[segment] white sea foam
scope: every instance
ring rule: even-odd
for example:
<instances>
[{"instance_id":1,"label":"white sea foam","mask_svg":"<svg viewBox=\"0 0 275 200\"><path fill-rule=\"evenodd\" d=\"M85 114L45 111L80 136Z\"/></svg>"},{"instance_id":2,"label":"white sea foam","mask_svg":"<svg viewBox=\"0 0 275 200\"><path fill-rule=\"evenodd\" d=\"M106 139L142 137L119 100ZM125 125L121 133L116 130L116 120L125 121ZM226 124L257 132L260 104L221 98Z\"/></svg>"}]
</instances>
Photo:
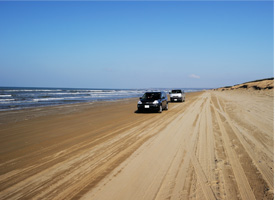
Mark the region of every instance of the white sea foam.
<instances>
[{"instance_id":1,"label":"white sea foam","mask_svg":"<svg viewBox=\"0 0 275 200\"><path fill-rule=\"evenodd\" d=\"M92 98L90 97L95 98L108 97L111 95L102 95L98 94L94 94L89 97L87 98Z\"/></svg>"},{"instance_id":2,"label":"white sea foam","mask_svg":"<svg viewBox=\"0 0 275 200\"><path fill-rule=\"evenodd\" d=\"M86 90L89 92L103 92L105 90Z\"/></svg>"},{"instance_id":3,"label":"white sea foam","mask_svg":"<svg viewBox=\"0 0 275 200\"><path fill-rule=\"evenodd\" d=\"M86 94L90 94L88 93L82 93L76 92L78 93L65 92L61 92L63 93L45 93L48 95L75 95Z\"/></svg>"},{"instance_id":4,"label":"white sea foam","mask_svg":"<svg viewBox=\"0 0 275 200\"><path fill-rule=\"evenodd\" d=\"M65 97L63 98L64 100L69 99L78 99L87 98L84 96L80 96L82 97ZM86 96L89 98L90 98L90 96Z\"/></svg>"},{"instance_id":5,"label":"white sea foam","mask_svg":"<svg viewBox=\"0 0 275 200\"><path fill-rule=\"evenodd\" d=\"M116 93L120 91L95 91L93 92L88 92L91 94L95 94L99 93L98 94L104 93L108 94L106 93L111 94Z\"/></svg>"},{"instance_id":6,"label":"white sea foam","mask_svg":"<svg viewBox=\"0 0 275 200\"><path fill-rule=\"evenodd\" d=\"M0 95L0 97L11 97L13 95Z\"/></svg>"},{"instance_id":7,"label":"white sea foam","mask_svg":"<svg viewBox=\"0 0 275 200\"><path fill-rule=\"evenodd\" d=\"M2 91L9 92L46 92L59 91L63 91L61 90L45 90L35 89L33 90L4 90Z\"/></svg>"},{"instance_id":8,"label":"white sea foam","mask_svg":"<svg viewBox=\"0 0 275 200\"><path fill-rule=\"evenodd\" d=\"M33 99L34 102L45 101L53 101L60 100L64 100L64 98L43 98L39 99Z\"/></svg>"},{"instance_id":9,"label":"white sea foam","mask_svg":"<svg viewBox=\"0 0 275 200\"><path fill-rule=\"evenodd\" d=\"M5 102L14 101L16 99L0 99L0 102Z\"/></svg>"}]
</instances>

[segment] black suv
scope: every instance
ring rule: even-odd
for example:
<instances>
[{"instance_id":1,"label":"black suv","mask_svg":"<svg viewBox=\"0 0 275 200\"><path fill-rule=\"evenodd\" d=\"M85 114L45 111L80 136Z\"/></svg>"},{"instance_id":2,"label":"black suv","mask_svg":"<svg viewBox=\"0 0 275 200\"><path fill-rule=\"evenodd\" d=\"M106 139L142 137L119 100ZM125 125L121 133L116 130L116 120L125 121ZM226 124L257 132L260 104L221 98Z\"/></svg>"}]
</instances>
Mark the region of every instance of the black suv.
<instances>
[{"instance_id":1,"label":"black suv","mask_svg":"<svg viewBox=\"0 0 275 200\"><path fill-rule=\"evenodd\" d=\"M139 112L146 111L157 111L161 114L162 110L168 110L168 101L167 94L164 92L146 92L140 99L138 102L137 107Z\"/></svg>"}]
</instances>

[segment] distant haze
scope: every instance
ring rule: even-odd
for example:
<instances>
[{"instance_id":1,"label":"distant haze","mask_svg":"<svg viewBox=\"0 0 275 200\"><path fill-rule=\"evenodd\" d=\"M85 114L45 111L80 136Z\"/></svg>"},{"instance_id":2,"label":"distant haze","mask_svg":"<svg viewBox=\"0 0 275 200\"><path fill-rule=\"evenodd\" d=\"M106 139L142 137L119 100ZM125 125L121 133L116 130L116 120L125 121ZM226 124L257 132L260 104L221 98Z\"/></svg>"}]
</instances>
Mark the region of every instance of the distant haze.
<instances>
[{"instance_id":1,"label":"distant haze","mask_svg":"<svg viewBox=\"0 0 275 200\"><path fill-rule=\"evenodd\" d=\"M69 2L9 2L1 1L0 9L0 86L37 87L107 88L212 88L226 86L274 76L274 60L273 1L231 1L218 2L214 1L179 1L169 2L163 1L141 2L135 1L101 2L97 1Z\"/></svg>"}]
</instances>

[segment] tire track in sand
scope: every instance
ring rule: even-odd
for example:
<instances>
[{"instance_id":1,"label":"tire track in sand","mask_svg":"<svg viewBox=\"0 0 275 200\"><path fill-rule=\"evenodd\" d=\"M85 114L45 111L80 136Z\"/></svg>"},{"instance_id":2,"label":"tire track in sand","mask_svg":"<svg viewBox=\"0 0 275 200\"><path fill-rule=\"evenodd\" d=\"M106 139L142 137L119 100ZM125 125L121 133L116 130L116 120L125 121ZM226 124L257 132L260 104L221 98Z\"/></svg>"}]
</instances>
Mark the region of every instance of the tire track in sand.
<instances>
[{"instance_id":1,"label":"tire track in sand","mask_svg":"<svg viewBox=\"0 0 275 200\"><path fill-rule=\"evenodd\" d=\"M241 128L235 123L234 124L229 116L226 111L225 112L220 104L219 100L218 99L219 112L222 116L223 115L227 122L230 126L237 137L243 146L250 157L253 161L254 165L256 165L257 169L260 171L268 185L273 191L274 187L273 185L274 181L274 174L272 168L269 167L267 163L263 162L257 162L262 159L253 151L253 150L244 138L242 133L240 131Z\"/></svg>"},{"instance_id":2,"label":"tire track in sand","mask_svg":"<svg viewBox=\"0 0 275 200\"><path fill-rule=\"evenodd\" d=\"M243 168L235 151L231 147L231 143L227 132L220 117L218 112L218 108L213 104L212 103L214 111L222 136L224 143L225 150L229 159L235 177L242 199L256 200L256 199L248 181Z\"/></svg>"},{"instance_id":3,"label":"tire track in sand","mask_svg":"<svg viewBox=\"0 0 275 200\"><path fill-rule=\"evenodd\" d=\"M183 117L181 122L177 122L178 124L182 124L177 130L177 132L182 133L181 139L178 139L183 142L179 147L176 153L173 161L170 166L154 199L162 199L166 198L173 199L185 199L187 198L186 194L182 192L185 182L186 184L187 171L190 166L191 162L191 155L195 148L196 143L198 135L199 128L199 124L201 115L199 114L201 111L200 109L203 103L202 97L198 97L200 98L195 102L187 109L184 114L188 117Z\"/></svg>"}]
</instances>

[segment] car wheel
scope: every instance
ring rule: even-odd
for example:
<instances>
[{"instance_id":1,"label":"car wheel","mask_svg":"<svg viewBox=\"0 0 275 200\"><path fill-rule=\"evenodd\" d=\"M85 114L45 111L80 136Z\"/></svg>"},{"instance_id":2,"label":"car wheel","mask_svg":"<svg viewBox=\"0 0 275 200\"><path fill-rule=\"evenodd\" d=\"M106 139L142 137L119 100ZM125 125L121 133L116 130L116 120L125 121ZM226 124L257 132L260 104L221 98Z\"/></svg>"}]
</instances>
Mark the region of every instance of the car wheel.
<instances>
[{"instance_id":1,"label":"car wheel","mask_svg":"<svg viewBox=\"0 0 275 200\"><path fill-rule=\"evenodd\" d=\"M159 113L162 113L162 105L160 105L159 108Z\"/></svg>"}]
</instances>

